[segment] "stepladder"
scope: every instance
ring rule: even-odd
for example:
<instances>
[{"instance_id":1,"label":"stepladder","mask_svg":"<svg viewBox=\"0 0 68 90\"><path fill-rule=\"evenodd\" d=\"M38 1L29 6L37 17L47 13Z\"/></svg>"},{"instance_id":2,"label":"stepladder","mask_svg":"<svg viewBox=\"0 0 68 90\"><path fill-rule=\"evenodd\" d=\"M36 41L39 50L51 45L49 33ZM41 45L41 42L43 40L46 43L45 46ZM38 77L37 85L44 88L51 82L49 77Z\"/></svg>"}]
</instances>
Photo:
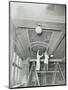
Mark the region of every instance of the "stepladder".
<instances>
[{"instance_id":1,"label":"stepladder","mask_svg":"<svg viewBox=\"0 0 68 90\"><path fill-rule=\"evenodd\" d=\"M30 85L31 84L31 86L42 86L43 85L43 86L46 86L46 85L55 85L55 82L57 77L56 76L57 73L59 73L59 71L62 77L63 77L63 80L64 80L64 77L61 68L60 68L60 64L59 63L55 63L55 67L54 70L49 70L49 67L47 66L47 69L46 66L43 64L43 66L44 68L40 70L36 70L36 62L35 61L32 61L32 64L30 69L30 73L29 73L29 81L31 81ZM49 82L48 82L48 77L47 74L49 75L49 74L52 74L52 78L51 78L51 84L48 84ZM39 77L39 73L41 76ZM42 79L40 80L40 78ZM41 64L40 65L41 66ZM40 63L41 63L41 62ZM54 63L53 63L54 64ZM41 82L40 82L41 81ZM42 84L41 83L42 83Z\"/></svg>"}]
</instances>

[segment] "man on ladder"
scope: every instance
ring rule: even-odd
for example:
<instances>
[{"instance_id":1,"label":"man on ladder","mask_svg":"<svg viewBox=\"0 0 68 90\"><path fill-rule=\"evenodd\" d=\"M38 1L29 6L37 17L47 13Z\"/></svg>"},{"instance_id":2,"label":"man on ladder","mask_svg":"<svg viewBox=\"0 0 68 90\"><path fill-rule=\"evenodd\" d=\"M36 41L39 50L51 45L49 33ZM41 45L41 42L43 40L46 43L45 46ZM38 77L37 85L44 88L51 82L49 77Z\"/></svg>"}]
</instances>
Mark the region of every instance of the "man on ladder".
<instances>
[{"instance_id":1,"label":"man on ladder","mask_svg":"<svg viewBox=\"0 0 68 90\"><path fill-rule=\"evenodd\" d=\"M36 65L35 72L33 78L32 82L33 80L35 82L35 86L37 83L39 87L40 85L40 84L37 71L41 70L40 69L40 59L43 55L44 54L40 55L39 54L40 51L38 49L37 54Z\"/></svg>"},{"instance_id":2,"label":"man on ladder","mask_svg":"<svg viewBox=\"0 0 68 90\"><path fill-rule=\"evenodd\" d=\"M44 54L40 55L39 54L40 51L38 49L37 53L37 57L36 66L36 70L40 70L40 59L43 55Z\"/></svg>"},{"instance_id":3,"label":"man on ladder","mask_svg":"<svg viewBox=\"0 0 68 90\"><path fill-rule=\"evenodd\" d=\"M45 57L44 62L44 70L46 70L47 72L48 68L48 61L49 57L47 53L47 51L45 51L44 56Z\"/></svg>"}]
</instances>

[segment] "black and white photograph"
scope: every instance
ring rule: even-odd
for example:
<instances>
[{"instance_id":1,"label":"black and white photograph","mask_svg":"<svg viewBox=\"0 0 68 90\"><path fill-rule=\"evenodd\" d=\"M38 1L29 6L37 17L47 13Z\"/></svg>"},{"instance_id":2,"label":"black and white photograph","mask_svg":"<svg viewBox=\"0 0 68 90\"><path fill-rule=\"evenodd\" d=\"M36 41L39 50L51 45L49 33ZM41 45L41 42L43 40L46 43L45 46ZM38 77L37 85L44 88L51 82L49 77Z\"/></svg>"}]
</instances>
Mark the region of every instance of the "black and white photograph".
<instances>
[{"instance_id":1,"label":"black and white photograph","mask_svg":"<svg viewBox=\"0 0 68 90\"><path fill-rule=\"evenodd\" d=\"M64 4L58 4L34 2L18 2L10 1L9 4L9 87L12 88L18 88L37 87L62 86L66 85L66 5Z\"/></svg>"}]
</instances>

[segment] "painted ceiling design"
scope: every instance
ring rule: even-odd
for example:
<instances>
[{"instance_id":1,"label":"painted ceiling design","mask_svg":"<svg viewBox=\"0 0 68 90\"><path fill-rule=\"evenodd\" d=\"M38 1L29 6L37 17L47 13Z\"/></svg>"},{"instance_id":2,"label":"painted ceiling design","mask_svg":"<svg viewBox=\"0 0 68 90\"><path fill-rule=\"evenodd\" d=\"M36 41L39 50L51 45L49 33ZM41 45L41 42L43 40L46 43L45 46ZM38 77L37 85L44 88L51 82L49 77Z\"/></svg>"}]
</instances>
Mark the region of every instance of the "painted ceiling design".
<instances>
[{"instance_id":1,"label":"painted ceiling design","mask_svg":"<svg viewBox=\"0 0 68 90\"><path fill-rule=\"evenodd\" d=\"M30 42L42 41L48 43L49 43L50 38L52 34L52 32L50 32L42 30L42 31L41 35L36 35L38 34L34 31L36 30L28 30L28 31Z\"/></svg>"},{"instance_id":2,"label":"painted ceiling design","mask_svg":"<svg viewBox=\"0 0 68 90\"><path fill-rule=\"evenodd\" d=\"M61 45L61 43L63 40L65 33L65 5L55 5L43 4L45 5L41 4L24 4L26 3L22 4L13 4L12 2L11 7L12 7L10 11L11 11L12 14L11 15L12 22L14 25L16 29L17 40L16 41L17 52L19 52L19 53L22 58L25 57L29 57L27 56L33 57L37 56L34 54L39 48L41 52L45 50L46 48L48 51L48 53L49 55L54 53L55 57L57 57L57 55L58 55L59 58L59 55L63 56L63 55L59 54L60 52L61 51L61 53L63 53L62 51L64 51L65 47L65 42L64 44L65 40ZM37 35L36 31L35 33L35 28L37 24L41 24L42 25L42 29L44 29L41 35ZM59 53L57 54L56 56L56 53ZM62 45L63 43L63 47ZM60 50L61 48L62 50ZM25 27L27 28L24 28ZM58 48L60 49L57 49ZM56 51L57 50L59 51Z\"/></svg>"},{"instance_id":3,"label":"painted ceiling design","mask_svg":"<svg viewBox=\"0 0 68 90\"><path fill-rule=\"evenodd\" d=\"M54 31L48 30L49 31L45 30L45 32L43 29L43 33L39 36L37 35L34 29L32 30L22 28L18 28L17 33L17 38L18 36L17 40L18 39L17 41L19 41L19 45L20 43L19 48L21 51L20 52L22 52L22 53L21 53L22 57L24 56L22 54L24 52L27 57L30 56L32 58L36 58L36 53L38 49L42 52L41 53L45 51L46 50L47 50L49 55L52 54L53 54L53 51L54 53L56 49L60 43L64 36L65 32L64 31L60 31L59 29L59 31L55 31L54 29ZM18 44L17 42L16 45Z\"/></svg>"}]
</instances>

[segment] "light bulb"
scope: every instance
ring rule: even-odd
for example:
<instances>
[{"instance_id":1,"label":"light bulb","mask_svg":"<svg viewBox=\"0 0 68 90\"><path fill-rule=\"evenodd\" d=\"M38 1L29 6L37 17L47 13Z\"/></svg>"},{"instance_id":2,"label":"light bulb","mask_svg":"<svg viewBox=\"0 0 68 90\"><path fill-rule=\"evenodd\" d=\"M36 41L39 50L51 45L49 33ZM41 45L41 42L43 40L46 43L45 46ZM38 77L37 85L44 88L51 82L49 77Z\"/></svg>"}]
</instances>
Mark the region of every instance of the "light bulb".
<instances>
[{"instance_id":1,"label":"light bulb","mask_svg":"<svg viewBox=\"0 0 68 90\"><path fill-rule=\"evenodd\" d=\"M54 57L54 55L50 55L50 57Z\"/></svg>"},{"instance_id":2,"label":"light bulb","mask_svg":"<svg viewBox=\"0 0 68 90\"><path fill-rule=\"evenodd\" d=\"M36 31L37 34L41 34L42 32L42 30L40 26L37 26L35 31Z\"/></svg>"}]
</instances>

